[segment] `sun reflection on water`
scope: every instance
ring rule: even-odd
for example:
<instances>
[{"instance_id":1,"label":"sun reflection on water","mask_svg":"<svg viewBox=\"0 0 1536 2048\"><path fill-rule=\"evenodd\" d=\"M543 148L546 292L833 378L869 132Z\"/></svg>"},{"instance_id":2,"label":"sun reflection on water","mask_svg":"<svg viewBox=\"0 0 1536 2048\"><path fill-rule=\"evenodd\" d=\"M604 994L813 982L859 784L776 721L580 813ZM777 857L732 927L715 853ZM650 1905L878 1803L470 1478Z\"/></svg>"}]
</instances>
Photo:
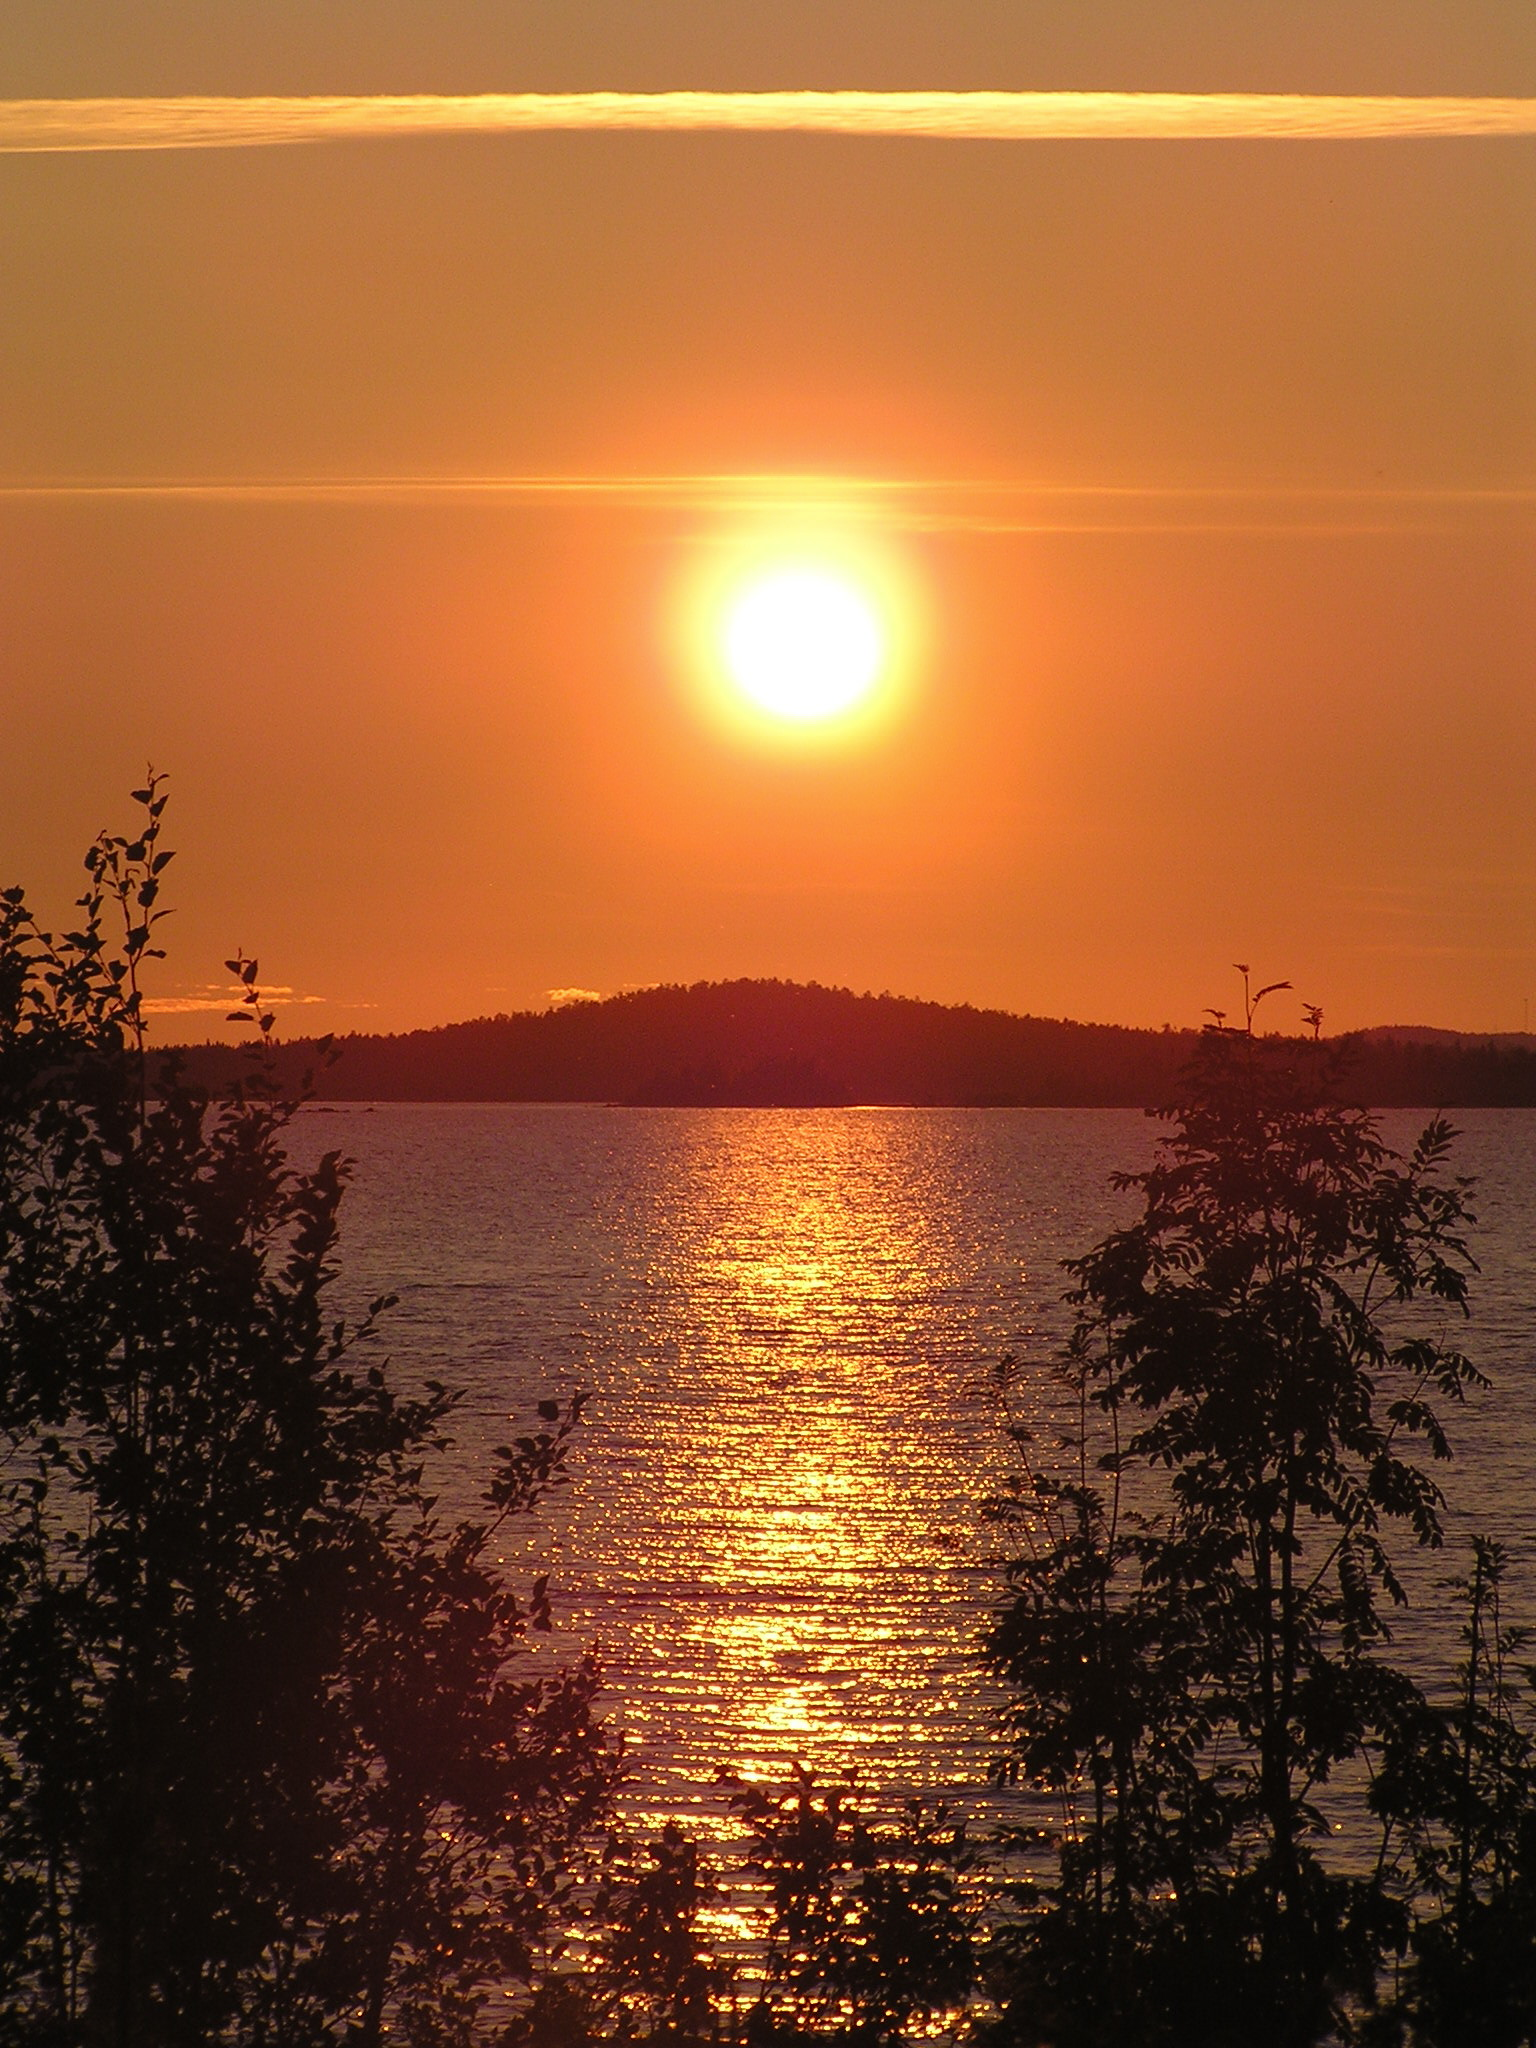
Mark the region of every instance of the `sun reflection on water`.
<instances>
[{"instance_id":1,"label":"sun reflection on water","mask_svg":"<svg viewBox=\"0 0 1536 2048\"><path fill-rule=\"evenodd\" d=\"M457 1149L359 1174L359 1192L410 1189L391 1232L380 1233L380 1275L399 1287L401 1250L418 1261L396 1315L396 1350L438 1370L469 1355L472 1394L460 1416L460 1462L470 1472L507 1433L507 1413L577 1384L592 1390L572 1487L511 1567L553 1565L552 1588L573 1640L597 1641L607 1680L606 1708L628 1743L630 1824L642 1831L675 1816L713 1831L731 1826L718 1772L782 1782L796 1760L826 1783L856 1771L874 1796L977 1798L995 1741L991 1704L976 1668L977 1636L995 1587L978 1507L999 1472L997 1421L978 1389L1001 1351L1051 1345L1061 1256L1103 1218L1103 1182L1141 1120L1103 1131L1103 1175L1083 1174L1082 1131L1049 1120L898 1111L629 1111L510 1107L420 1114L422 1132L457 1118Z\"/></svg>"},{"instance_id":2,"label":"sun reflection on water","mask_svg":"<svg viewBox=\"0 0 1536 2048\"><path fill-rule=\"evenodd\" d=\"M697 1117L689 1123L667 1231L651 1237L643 1350L655 1373L643 1403L618 1392L603 1469L593 1468L570 1516L622 1516L630 1569L589 1565L583 1581L590 1614L625 1665L625 1720L655 1813L715 1807L705 1788L721 1766L756 1778L782 1777L795 1759L823 1778L933 1779L939 1729L947 1735L939 1777L978 1779L984 1715L971 1677L962 1704L956 1677L971 1665L981 1604L981 1542L975 1513L995 1446L973 1384L988 1349L979 1329L967 1334L973 1273L957 1270L950 1219L903 1119L783 1119L752 1113ZM1018 1299L1017 1261L1004 1290Z\"/></svg>"}]
</instances>

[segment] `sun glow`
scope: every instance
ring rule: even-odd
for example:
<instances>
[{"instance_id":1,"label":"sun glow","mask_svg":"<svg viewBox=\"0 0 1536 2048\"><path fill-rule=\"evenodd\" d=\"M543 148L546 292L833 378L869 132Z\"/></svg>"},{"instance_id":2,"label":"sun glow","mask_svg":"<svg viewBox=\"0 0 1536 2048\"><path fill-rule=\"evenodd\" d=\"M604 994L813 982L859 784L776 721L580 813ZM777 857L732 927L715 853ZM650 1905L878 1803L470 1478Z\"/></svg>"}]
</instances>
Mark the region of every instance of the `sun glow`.
<instances>
[{"instance_id":1,"label":"sun glow","mask_svg":"<svg viewBox=\"0 0 1536 2048\"><path fill-rule=\"evenodd\" d=\"M887 636L874 601L850 576L820 566L795 564L771 568L751 576L728 600L722 625L722 647L727 671L736 688L754 705L778 718L814 724L853 710L873 691L887 663Z\"/></svg>"},{"instance_id":2,"label":"sun glow","mask_svg":"<svg viewBox=\"0 0 1536 2048\"><path fill-rule=\"evenodd\" d=\"M673 585L672 635L680 672L709 720L749 745L817 753L859 745L888 732L909 700L927 642L926 606L916 565L889 537L859 530L859 522L799 509L705 543Z\"/></svg>"}]
</instances>

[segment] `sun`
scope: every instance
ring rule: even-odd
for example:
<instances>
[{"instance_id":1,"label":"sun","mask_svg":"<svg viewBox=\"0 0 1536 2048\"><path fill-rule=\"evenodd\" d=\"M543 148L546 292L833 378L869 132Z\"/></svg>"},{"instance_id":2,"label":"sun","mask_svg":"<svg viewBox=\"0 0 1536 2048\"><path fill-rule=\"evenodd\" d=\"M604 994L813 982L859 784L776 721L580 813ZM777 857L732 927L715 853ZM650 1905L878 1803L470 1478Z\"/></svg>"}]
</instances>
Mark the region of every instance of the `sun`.
<instances>
[{"instance_id":1,"label":"sun","mask_svg":"<svg viewBox=\"0 0 1536 2048\"><path fill-rule=\"evenodd\" d=\"M806 727L834 720L863 706L878 686L889 662L888 631L875 597L848 572L813 563L784 563L755 570L730 591L720 617L720 646L727 676L743 698L771 717Z\"/></svg>"},{"instance_id":2,"label":"sun","mask_svg":"<svg viewBox=\"0 0 1536 2048\"><path fill-rule=\"evenodd\" d=\"M698 539L671 578L664 626L677 674L695 710L731 741L773 756L827 758L889 743L901 730L923 684L931 638L930 607L921 563L888 535L825 507L795 506Z\"/></svg>"}]
</instances>

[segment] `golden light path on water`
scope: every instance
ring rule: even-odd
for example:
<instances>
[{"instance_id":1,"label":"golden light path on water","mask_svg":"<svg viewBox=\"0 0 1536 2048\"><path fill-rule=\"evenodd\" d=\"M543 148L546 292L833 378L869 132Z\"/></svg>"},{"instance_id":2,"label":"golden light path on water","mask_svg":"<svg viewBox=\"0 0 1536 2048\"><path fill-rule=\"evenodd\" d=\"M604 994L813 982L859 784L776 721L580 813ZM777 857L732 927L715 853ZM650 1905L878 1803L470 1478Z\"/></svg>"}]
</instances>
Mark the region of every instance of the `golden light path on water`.
<instances>
[{"instance_id":1,"label":"golden light path on water","mask_svg":"<svg viewBox=\"0 0 1536 2048\"><path fill-rule=\"evenodd\" d=\"M706 1836L733 1831L715 1775L722 1768L781 1783L795 1759L829 1782L853 1772L887 1809L916 1791L995 1817L986 1768L996 1752L994 1705L975 1653L998 1580L979 1506L1003 1469L996 1417L980 1389L999 1353L1020 1350L1037 1364L1030 1397L1038 1419L1051 1410L1050 1362L1065 1328L1060 1259L1091 1244L1125 1209L1106 1186L1111 1171L1146 1159L1154 1133L1137 1113L1094 1111L679 1111L507 1105L387 1105L305 1117L304 1144L339 1144L359 1160L343 1246L349 1295L398 1290L389 1343L400 1368L467 1386L447 1506L470 1500L513 1413L580 1385L593 1395L570 1494L506 1560L518 1575L548 1566L569 1645L596 1639L607 1677L606 1711L630 1748L625 1817L642 1834L674 1815ZM1511 1544L1522 1611L1536 1607L1536 1504L1525 1476L1536 1450L1536 1381L1531 1365L1536 1273L1536 1121L1523 1112L1468 1112L1464 1164L1483 1175L1480 1310L1465 1339L1499 1381L1499 1401L1450 1418L1460 1457L1445 1481L1459 1507L1453 1527L1486 1526ZM1452 1563L1438 1553L1410 1571L1416 1609L1431 1610ZM1398 1628L1404 1661L1433 1677L1422 1615Z\"/></svg>"},{"instance_id":2,"label":"golden light path on water","mask_svg":"<svg viewBox=\"0 0 1536 2048\"><path fill-rule=\"evenodd\" d=\"M592 1390L572 1491L516 1561L530 1571L549 1556L561 1611L574 1636L598 1640L608 1681L607 1709L629 1744L636 1825L683 1813L711 1831L726 1825L718 1770L779 1782L796 1759L828 1781L855 1770L876 1797L977 1795L992 1747L992 1704L976 1672L977 1637L992 1587L978 1505L998 1476L1000 1444L985 1381L997 1357L1060 1327L1058 1258L1103 1227L1109 1169L1146 1149L1145 1124L1132 1112L1101 1120L1084 1174L1081 1132L1068 1120L899 1111L629 1111L594 1108L398 1106L323 1121L362 1157L345 1260L350 1283L399 1289L390 1342L400 1364L471 1386L457 1463L467 1477L540 1395Z\"/></svg>"},{"instance_id":3,"label":"golden light path on water","mask_svg":"<svg viewBox=\"0 0 1536 2048\"><path fill-rule=\"evenodd\" d=\"M570 1506L570 1540L586 1561L578 1600L612 1646L624 1723L644 1756L653 1818L680 1808L719 1819L710 1780L722 1765L776 1781L796 1759L829 1779L856 1769L877 1788L903 1776L945 1782L978 1736L971 1672L977 1563L971 1504L983 1481L990 1427L976 1386L996 1342L984 1339L988 1286L1016 1306L1020 1274L1010 1245L963 1253L949 1236L944 1198L917 1128L899 1116L803 1119L741 1114L681 1119L671 1155L672 1216L656 1215L645 1272L648 1312L630 1342L648 1367L647 1381L613 1401L608 1440Z\"/></svg>"}]
</instances>

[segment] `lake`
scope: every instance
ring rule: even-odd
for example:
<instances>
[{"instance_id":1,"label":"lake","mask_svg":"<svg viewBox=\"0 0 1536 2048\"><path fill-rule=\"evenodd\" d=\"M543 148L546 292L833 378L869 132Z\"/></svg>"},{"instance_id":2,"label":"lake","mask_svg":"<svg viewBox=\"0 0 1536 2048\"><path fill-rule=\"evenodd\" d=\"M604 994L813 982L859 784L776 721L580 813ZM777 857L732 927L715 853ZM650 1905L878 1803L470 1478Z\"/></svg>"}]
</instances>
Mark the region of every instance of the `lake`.
<instances>
[{"instance_id":1,"label":"lake","mask_svg":"<svg viewBox=\"0 0 1536 2048\"><path fill-rule=\"evenodd\" d=\"M1043 1110L641 1110L579 1105L391 1104L305 1112L297 1148L340 1147L356 1164L343 1215L343 1295L352 1303L389 1288L401 1298L386 1320L388 1348L404 1375L430 1374L467 1389L447 1496L468 1502L489 1468L489 1452L540 1397L590 1391L571 1489L505 1560L520 1571L548 1567L568 1640L597 1641L634 1774L627 1809L638 1825L676 1814L707 1830L722 1826L717 1769L782 1778L792 1758L833 1779L852 1769L881 1801L917 1790L985 1813L994 1702L976 1666L976 1640L997 1590L996 1539L979 1512L1006 1467L988 1374L1005 1351L1026 1359L1025 1398L1049 1419L1052 1362L1067 1326L1060 1263L1132 1211L1108 1176L1148 1161L1159 1128L1136 1112ZM1458 1166L1479 1178L1475 1317L1459 1335L1496 1387L1448 1418L1458 1458L1445 1472L1452 1532L1485 1527L1513 1551L1512 1605L1536 1617L1536 1111L1464 1112ZM1444 1578L1461 1563L1444 1553L1412 1560L1413 1612L1398 1624L1399 1651L1427 1679L1444 1665ZM1394 1112L1383 1127L1400 1144L1424 1119Z\"/></svg>"}]
</instances>

